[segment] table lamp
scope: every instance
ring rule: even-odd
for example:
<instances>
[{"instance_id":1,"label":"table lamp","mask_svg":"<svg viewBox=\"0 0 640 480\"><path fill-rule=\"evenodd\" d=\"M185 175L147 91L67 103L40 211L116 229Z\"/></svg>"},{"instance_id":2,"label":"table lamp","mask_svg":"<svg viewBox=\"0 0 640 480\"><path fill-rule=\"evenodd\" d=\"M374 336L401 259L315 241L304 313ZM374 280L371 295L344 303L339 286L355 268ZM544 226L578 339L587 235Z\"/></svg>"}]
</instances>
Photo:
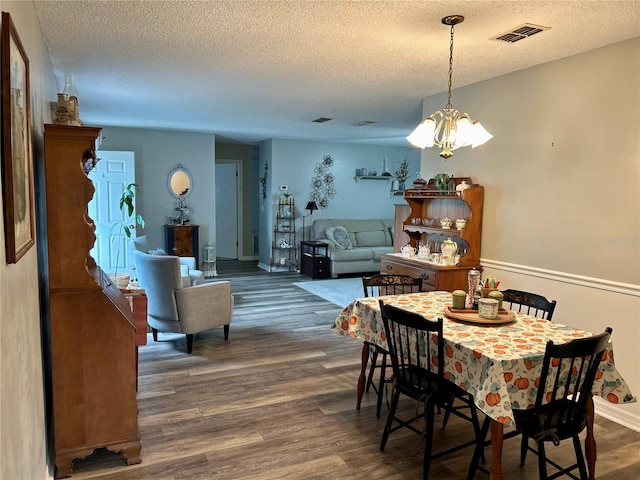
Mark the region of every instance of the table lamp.
<instances>
[{"instance_id":1,"label":"table lamp","mask_svg":"<svg viewBox=\"0 0 640 480\"><path fill-rule=\"evenodd\" d=\"M303 222L303 226L302 231L303 239L301 240L305 241L305 218L313 213L314 210L318 210L317 202L313 201L309 201L306 206L305 209L310 211L310 213L302 216Z\"/></svg>"}]
</instances>

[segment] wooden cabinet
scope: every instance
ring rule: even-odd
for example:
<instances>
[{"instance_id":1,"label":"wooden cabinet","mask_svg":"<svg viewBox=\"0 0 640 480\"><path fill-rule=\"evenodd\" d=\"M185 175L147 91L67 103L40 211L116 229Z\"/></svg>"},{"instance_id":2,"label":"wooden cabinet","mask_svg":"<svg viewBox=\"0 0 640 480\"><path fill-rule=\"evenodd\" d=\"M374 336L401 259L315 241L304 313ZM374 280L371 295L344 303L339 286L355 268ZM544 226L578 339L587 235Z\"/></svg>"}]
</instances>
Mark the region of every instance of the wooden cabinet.
<instances>
[{"instance_id":1,"label":"wooden cabinet","mask_svg":"<svg viewBox=\"0 0 640 480\"><path fill-rule=\"evenodd\" d=\"M165 237L165 249L168 254L183 257L194 257L196 262L196 269L199 265L199 225L164 225Z\"/></svg>"},{"instance_id":2,"label":"wooden cabinet","mask_svg":"<svg viewBox=\"0 0 640 480\"><path fill-rule=\"evenodd\" d=\"M271 267L271 271L280 271L285 268L288 271L296 271L298 267L295 216L295 205L292 198L287 201L279 201L277 208L272 241Z\"/></svg>"},{"instance_id":3,"label":"wooden cabinet","mask_svg":"<svg viewBox=\"0 0 640 480\"><path fill-rule=\"evenodd\" d=\"M481 245L484 189L481 185L474 185L469 177L452 178L457 186L463 179L472 187L462 191L435 191L432 178L425 189L413 189L405 190L404 195L407 205L396 205L394 245L394 254L381 255L381 273L399 273L423 277L424 290L442 290L467 289L467 272L472 268L481 269L479 262ZM449 237L457 243L461 254L459 263L453 266L434 264L415 257L404 257L397 254L400 248L408 243L416 249L421 242L437 246ZM454 225L450 228L442 228L438 221L444 217L454 220L461 218L467 220L466 225L459 230ZM431 221L437 221L435 225Z\"/></svg>"},{"instance_id":4,"label":"wooden cabinet","mask_svg":"<svg viewBox=\"0 0 640 480\"><path fill-rule=\"evenodd\" d=\"M83 158L95 150L95 143L101 128L45 125L44 138L44 195L39 196L39 218L45 219L38 232L46 265L43 310L49 330L52 401L56 478L71 476L73 459L86 457L96 449L104 447L115 452L122 452L128 464L140 463L141 444L138 431L136 387L136 331L132 312L126 299L89 254L95 240L95 227L87 212L87 205L95 191L83 168Z\"/></svg>"}]
</instances>

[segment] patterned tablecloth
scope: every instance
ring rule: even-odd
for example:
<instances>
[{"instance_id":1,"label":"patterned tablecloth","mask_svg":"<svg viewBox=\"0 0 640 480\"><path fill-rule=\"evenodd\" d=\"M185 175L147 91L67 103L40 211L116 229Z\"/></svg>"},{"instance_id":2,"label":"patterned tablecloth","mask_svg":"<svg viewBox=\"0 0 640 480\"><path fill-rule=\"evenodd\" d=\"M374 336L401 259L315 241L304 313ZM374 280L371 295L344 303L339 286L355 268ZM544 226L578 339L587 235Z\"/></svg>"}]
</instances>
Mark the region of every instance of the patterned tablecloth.
<instances>
[{"instance_id":1,"label":"patterned tablecloth","mask_svg":"<svg viewBox=\"0 0 640 480\"><path fill-rule=\"evenodd\" d=\"M380 298L386 303L420 314L429 319L444 318L443 332L445 343L445 377L472 394L479 409L495 420L507 425L514 425L513 409L524 409L532 407L535 401L542 362L547 340L563 344L573 339L594 335L588 332L564 325L518 313L514 322L500 325L474 324L461 322L444 317L444 307L452 301L451 292L426 292L422 293L356 299L342 311L331 328L337 334L357 338L377 345L386 349L385 333L378 302ZM593 393L613 403L628 403L636 401L614 364L613 348L611 343L604 355L594 384Z\"/></svg>"}]
</instances>

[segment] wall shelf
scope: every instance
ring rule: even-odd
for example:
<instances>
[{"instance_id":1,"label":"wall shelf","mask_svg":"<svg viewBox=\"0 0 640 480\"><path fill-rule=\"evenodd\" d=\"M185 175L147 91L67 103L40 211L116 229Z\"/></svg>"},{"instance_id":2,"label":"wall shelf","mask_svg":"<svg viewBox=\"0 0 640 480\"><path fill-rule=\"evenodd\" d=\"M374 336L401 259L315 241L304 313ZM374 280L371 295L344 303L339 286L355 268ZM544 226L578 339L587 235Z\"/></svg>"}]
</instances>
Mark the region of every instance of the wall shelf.
<instances>
[{"instance_id":1,"label":"wall shelf","mask_svg":"<svg viewBox=\"0 0 640 480\"><path fill-rule=\"evenodd\" d=\"M394 177L393 176L377 175L375 176L355 176L354 178L357 184L360 180L383 180L390 181L394 179Z\"/></svg>"}]
</instances>

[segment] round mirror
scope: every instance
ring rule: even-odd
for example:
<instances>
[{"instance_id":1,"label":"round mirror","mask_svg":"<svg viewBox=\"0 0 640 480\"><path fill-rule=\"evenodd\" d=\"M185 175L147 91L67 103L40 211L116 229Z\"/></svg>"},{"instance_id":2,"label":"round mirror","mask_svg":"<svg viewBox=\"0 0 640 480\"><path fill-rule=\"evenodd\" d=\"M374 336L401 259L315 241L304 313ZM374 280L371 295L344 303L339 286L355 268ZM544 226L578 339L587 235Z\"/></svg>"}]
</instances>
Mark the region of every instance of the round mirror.
<instances>
[{"instance_id":1,"label":"round mirror","mask_svg":"<svg viewBox=\"0 0 640 480\"><path fill-rule=\"evenodd\" d=\"M168 177L168 187L171 194L178 199L190 195L192 188L192 178L189 170L180 164L179 164L171 170Z\"/></svg>"}]
</instances>

